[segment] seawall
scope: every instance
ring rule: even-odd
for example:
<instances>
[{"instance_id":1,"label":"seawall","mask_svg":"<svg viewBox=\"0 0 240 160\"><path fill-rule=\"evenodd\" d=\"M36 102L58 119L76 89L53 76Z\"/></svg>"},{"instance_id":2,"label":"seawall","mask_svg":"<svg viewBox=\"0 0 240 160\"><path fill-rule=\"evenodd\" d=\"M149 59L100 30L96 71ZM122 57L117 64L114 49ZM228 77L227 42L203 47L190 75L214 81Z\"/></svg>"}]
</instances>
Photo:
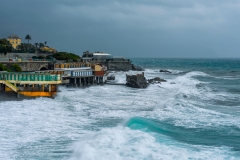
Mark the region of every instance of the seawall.
<instances>
[{"instance_id":1,"label":"seawall","mask_svg":"<svg viewBox=\"0 0 240 160\"><path fill-rule=\"evenodd\" d=\"M15 59L16 57L21 59L24 60L32 58L34 56L45 56L52 55L52 53L8 53L5 55L4 53L0 53L0 61L8 61L10 58Z\"/></svg>"},{"instance_id":2,"label":"seawall","mask_svg":"<svg viewBox=\"0 0 240 160\"><path fill-rule=\"evenodd\" d=\"M118 59L102 60L93 60L92 62L97 64L98 63L105 65L109 71L127 71L132 70L133 67L131 66L133 66L130 60L129 59L125 59L121 58L122 59Z\"/></svg>"}]
</instances>

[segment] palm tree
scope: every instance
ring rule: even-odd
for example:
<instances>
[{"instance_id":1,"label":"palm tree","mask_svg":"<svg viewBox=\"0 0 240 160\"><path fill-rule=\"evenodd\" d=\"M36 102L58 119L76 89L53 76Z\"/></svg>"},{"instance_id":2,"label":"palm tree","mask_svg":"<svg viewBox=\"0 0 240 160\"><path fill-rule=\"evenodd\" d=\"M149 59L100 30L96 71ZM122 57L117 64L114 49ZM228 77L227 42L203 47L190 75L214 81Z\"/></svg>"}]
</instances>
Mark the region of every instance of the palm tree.
<instances>
[{"instance_id":1,"label":"palm tree","mask_svg":"<svg viewBox=\"0 0 240 160\"><path fill-rule=\"evenodd\" d=\"M21 51L21 52L25 52L26 49L24 44L22 42L21 44L17 46L17 49Z\"/></svg>"},{"instance_id":2,"label":"palm tree","mask_svg":"<svg viewBox=\"0 0 240 160\"><path fill-rule=\"evenodd\" d=\"M35 51L37 54L38 50L38 46L39 44L38 43L34 43L36 48Z\"/></svg>"},{"instance_id":3,"label":"palm tree","mask_svg":"<svg viewBox=\"0 0 240 160\"><path fill-rule=\"evenodd\" d=\"M28 44L30 39L31 41L31 37L28 33L25 38L26 39L28 40Z\"/></svg>"},{"instance_id":4,"label":"palm tree","mask_svg":"<svg viewBox=\"0 0 240 160\"><path fill-rule=\"evenodd\" d=\"M36 47L37 49L39 44L38 43L34 43Z\"/></svg>"},{"instance_id":5,"label":"palm tree","mask_svg":"<svg viewBox=\"0 0 240 160\"><path fill-rule=\"evenodd\" d=\"M47 41L44 42L45 46L47 45Z\"/></svg>"}]
</instances>

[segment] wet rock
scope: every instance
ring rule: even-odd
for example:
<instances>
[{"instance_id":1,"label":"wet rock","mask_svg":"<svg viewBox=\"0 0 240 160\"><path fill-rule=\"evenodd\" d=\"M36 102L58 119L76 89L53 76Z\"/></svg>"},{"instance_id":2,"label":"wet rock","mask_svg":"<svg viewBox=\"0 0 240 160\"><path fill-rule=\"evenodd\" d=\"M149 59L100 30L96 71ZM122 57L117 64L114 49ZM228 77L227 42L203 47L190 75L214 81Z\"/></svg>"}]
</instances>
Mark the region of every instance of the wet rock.
<instances>
[{"instance_id":1,"label":"wet rock","mask_svg":"<svg viewBox=\"0 0 240 160\"><path fill-rule=\"evenodd\" d=\"M167 70L160 70L159 72L169 73L173 73Z\"/></svg>"},{"instance_id":2,"label":"wet rock","mask_svg":"<svg viewBox=\"0 0 240 160\"><path fill-rule=\"evenodd\" d=\"M126 75L126 82L127 80L126 86L134 88L146 88L148 85L148 83L145 77L144 78L144 73L140 74L132 75Z\"/></svg>"},{"instance_id":3,"label":"wet rock","mask_svg":"<svg viewBox=\"0 0 240 160\"><path fill-rule=\"evenodd\" d=\"M148 83L157 83L166 82L166 80L160 78L160 77L156 77L152 79L148 79Z\"/></svg>"},{"instance_id":4,"label":"wet rock","mask_svg":"<svg viewBox=\"0 0 240 160\"><path fill-rule=\"evenodd\" d=\"M144 71L144 69L142 67L138 66L137 66L133 64L132 66L132 70L137 71Z\"/></svg>"}]
</instances>

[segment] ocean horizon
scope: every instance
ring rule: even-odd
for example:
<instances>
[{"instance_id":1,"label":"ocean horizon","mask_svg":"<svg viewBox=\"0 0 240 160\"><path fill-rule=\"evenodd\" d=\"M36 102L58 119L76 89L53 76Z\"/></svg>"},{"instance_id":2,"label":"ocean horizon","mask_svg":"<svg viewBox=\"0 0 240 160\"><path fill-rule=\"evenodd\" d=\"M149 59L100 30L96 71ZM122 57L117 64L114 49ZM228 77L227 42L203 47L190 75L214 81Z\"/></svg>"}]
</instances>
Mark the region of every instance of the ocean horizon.
<instances>
[{"instance_id":1,"label":"ocean horizon","mask_svg":"<svg viewBox=\"0 0 240 160\"><path fill-rule=\"evenodd\" d=\"M147 79L159 77L168 81L159 83L151 84L145 89L139 89L116 85L98 85L87 87L75 88L59 87L60 91L54 99L41 97L32 99L15 99L14 97L5 99L0 92L0 121L2 127L0 131L0 159L65 159L76 160L80 159L87 160L101 159L132 160L185 159L240 159L240 62L240 58L130 58L132 63L145 69L144 74ZM126 83L126 74L137 74L143 71L119 71L115 73L117 83ZM159 72L165 69L169 72Z\"/></svg>"}]
</instances>

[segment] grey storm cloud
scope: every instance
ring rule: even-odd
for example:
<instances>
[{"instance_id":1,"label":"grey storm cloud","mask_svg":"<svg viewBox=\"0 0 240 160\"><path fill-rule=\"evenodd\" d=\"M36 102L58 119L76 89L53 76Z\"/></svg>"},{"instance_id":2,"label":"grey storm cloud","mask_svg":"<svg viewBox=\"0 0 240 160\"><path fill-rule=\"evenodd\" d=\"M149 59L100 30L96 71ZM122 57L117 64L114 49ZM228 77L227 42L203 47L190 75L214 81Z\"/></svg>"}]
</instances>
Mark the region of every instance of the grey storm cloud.
<instances>
[{"instance_id":1,"label":"grey storm cloud","mask_svg":"<svg viewBox=\"0 0 240 160\"><path fill-rule=\"evenodd\" d=\"M145 0L131 1L124 0L120 1L104 0L100 1L94 0L90 1L82 0L41 0L36 1L28 0L9 0L1 3L0 10L1 23L0 28L0 37L5 37L11 34L17 34L22 37L23 41L26 34L32 35L32 42L40 42L47 41L49 45L56 48L61 51L67 51L79 54L86 50L93 51L105 51L117 56L138 57L188 57L192 58L196 57L240 57L239 53L240 47L239 46L240 35L239 31L240 23L239 19L240 13L240 1L232 0L227 1L219 0L203 0L199 1L185 0L172 1L166 0L153 0L149 1Z\"/></svg>"}]
</instances>

